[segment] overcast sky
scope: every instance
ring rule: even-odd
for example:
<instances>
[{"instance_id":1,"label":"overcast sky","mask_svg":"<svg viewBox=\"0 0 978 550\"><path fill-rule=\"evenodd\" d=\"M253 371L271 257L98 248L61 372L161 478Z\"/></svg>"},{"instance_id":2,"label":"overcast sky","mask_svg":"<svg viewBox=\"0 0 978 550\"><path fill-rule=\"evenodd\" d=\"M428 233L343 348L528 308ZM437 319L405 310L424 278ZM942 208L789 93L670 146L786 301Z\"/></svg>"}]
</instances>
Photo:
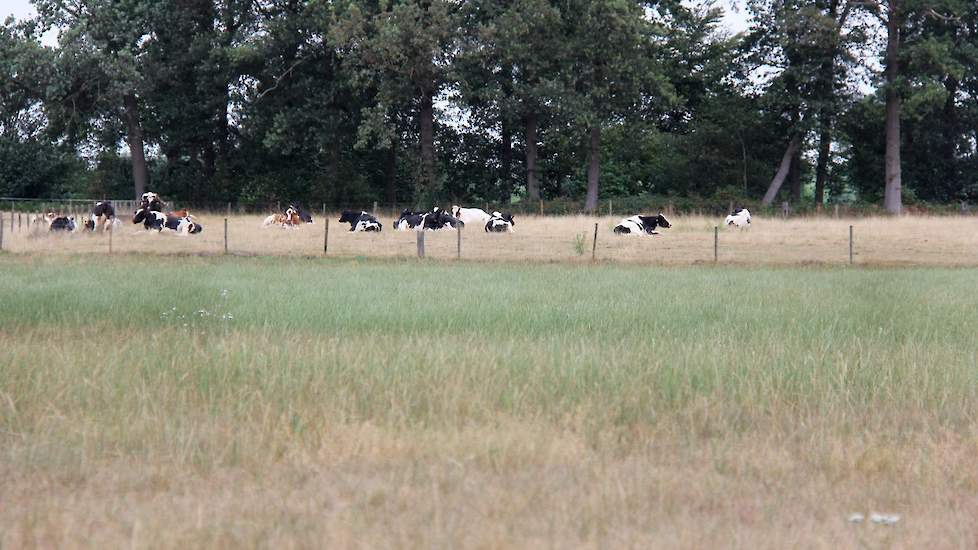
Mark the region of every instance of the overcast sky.
<instances>
[{"instance_id":1,"label":"overcast sky","mask_svg":"<svg viewBox=\"0 0 978 550\"><path fill-rule=\"evenodd\" d=\"M739 32L747 28L746 14L742 9L738 9L737 5L741 3L741 0L719 0L719 4L725 8L726 16L724 20L729 30L733 33ZM16 18L20 19L32 16L36 13L29 0L0 0L0 20L4 19L11 14ZM691 3L695 3L697 0L687 0Z\"/></svg>"}]
</instances>

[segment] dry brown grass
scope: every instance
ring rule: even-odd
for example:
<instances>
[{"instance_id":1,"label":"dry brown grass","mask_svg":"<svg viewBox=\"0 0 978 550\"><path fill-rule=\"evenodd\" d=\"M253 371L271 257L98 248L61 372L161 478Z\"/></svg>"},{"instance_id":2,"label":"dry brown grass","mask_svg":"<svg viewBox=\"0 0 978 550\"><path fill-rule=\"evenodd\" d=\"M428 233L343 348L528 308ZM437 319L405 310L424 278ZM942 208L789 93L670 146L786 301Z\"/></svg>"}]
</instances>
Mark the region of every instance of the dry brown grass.
<instances>
[{"instance_id":1,"label":"dry brown grass","mask_svg":"<svg viewBox=\"0 0 978 550\"><path fill-rule=\"evenodd\" d=\"M907 217L842 219L822 218L755 218L752 228L743 231L721 227L719 234L719 261L724 264L771 265L847 264L849 224L854 226L855 262L862 265L885 266L914 265L937 266L978 266L978 217ZM619 237L610 232L620 217L557 216L553 217L524 216L517 219L516 233L490 236L477 227L463 232L462 257L466 260L532 262L573 262L590 261L595 222L598 226L597 259L605 261L673 265L690 265L714 261L713 228L722 220L692 216L678 216L671 220L674 226L653 237ZM322 255L325 226L318 215L316 224L293 230L260 228L262 216L233 216L229 221L229 251L236 255ZM163 254L220 254L224 251L222 215L201 215L204 233L186 238L146 233L127 223L113 236L113 250L120 253L153 251ZM386 229L380 234L349 233L347 224L338 224L336 214L330 214L329 255L342 257L407 258L416 257L416 233L391 231L391 218L381 217ZM78 234L69 236L27 232L26 228L12 232L7 227L3 249L19 253L64 254L96 254L109 252L107 237ZM454 232L428 232L425 237L427 257L449 259L456 257L456 236ZM583 254L579 254L574 241L584 238Z\"/></svg>"}]
</instances>

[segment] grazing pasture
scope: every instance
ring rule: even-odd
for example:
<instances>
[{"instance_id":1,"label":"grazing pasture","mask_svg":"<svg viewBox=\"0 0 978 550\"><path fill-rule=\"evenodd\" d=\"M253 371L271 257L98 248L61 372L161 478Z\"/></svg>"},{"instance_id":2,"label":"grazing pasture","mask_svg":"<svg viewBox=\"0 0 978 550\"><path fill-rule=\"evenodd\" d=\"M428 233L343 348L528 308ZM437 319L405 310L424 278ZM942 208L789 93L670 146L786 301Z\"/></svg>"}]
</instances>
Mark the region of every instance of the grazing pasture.
<instances>
[{"instance_id":1,"label":"grazing pasture","mask_svg":"<svg viewBox=\"0 0 978 550\"><path fill-rule=\"evenodd\" d=\"M978 271L964 268L726 268L358 260L353 255L381 255L401 235L337 237L339 259L184 257L174 264L147 253L106 258L0 254L0 547L577 547L968 547L978 540L978 333ZM499 246L472 245L485 253L563 259L566 242L529 239L578 226L575 219L529 220ZM287 254L314 254L314 232L261 232L257 217L233 220L240 233L265 234ZM685 243L702 242L709 222L675 223L672 231L647 242L649 255ZM900 514L894 526L848 523L846 518L855 513ZM213 239L133 239L166 247L214 245ZM727 239L776 239L761 224ZM799 222L777 222L800 239ZM712 256L708 243L687 262ZM804 254L783 252L782 264L800 260ZM811 235L841 245L845 237ZM614 246L643 246L634 237Z\"/></svg>"},{"instance_id":2,"label":"grazing pasture","mask_svg":"<svg viewBox=\"0 0 978 550\"><path fill-rule=\"evenodd\" d=\"M627 238L611 233L622 217L556 216L517 216L514 232L488 235L480 223L462 231L462 258L469 260L517 262L590 262L594 223L599 224L596 258L603 261L683 266L714 262L714 226L719 226L719 262L748 266L775 265L847 264L849 225L854 225L854 262L867 266L978 266L978 216L947 217L925 216L850 218L766 218L754 216L750 229L725 228L722 217L682 216L669 217L672 228L658 230L660 235ZM315 224L301 224L297 229L263 228L264 215L230 217L228 243L230 254L307 256L323 254L324 226L321 214L313 212ZM113 252L156 252L162 254L220 254L224 251L223 214L197 214L205 231L182 239L169 234L153 235L142 232L124 216L123 225L113 236ZM348 223L338 223L339 213L330 213L329 256L355 258L407 258L416 256L416 233L393 231L395 216L379 215L384 230L378 234L350 233ZM108 252L108 238L103 235L52 235L46 232L10 231L8 226L4 238L4 249L18 253L59 254L99 254ZM457 248L455 231L427 232L425 245L427 258L455 259ZM586 239L586 247L575 246L580 238Z\"/></svg>"}]
</instances>

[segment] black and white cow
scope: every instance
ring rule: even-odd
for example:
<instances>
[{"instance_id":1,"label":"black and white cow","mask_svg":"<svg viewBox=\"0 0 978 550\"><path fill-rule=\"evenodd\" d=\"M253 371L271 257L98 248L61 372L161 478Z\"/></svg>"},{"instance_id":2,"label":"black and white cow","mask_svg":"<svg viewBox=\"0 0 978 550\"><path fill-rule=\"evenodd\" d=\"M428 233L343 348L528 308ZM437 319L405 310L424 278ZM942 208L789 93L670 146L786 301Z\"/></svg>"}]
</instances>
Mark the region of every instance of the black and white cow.
<instances>
[{"instance_id":1,"label":"black and white cow","mask_svg":"<svg viewBox=\"0 0 978 550\"><path fill-rule=\"evenodd\" d=\"M503 214L497 211L494 211L485 225L485 231L490 233L495 232L512 232L515 224L512 214L508 213Z\"/></svg>"},{"instance_id":2,"label":"black and white cow","mask_svg":"<svg viewBox=\"0 0 978 550\"><path fill-rule=\"evenodd\" d=\"M109 231L119 224L114 207L109 201L100 201L95 203L90 216L84 220L82 228L89 231Z\"/></svg>"},{"instance_id":3,"label":"black and white cow","mask_svg":"<svg viewBox=\"0 0 978 550\"><path fill-rule=\"evenodd\" d=\"M202 232L202 225L189 216L171 216L158 211L149 210L148 207L135 212L133 218L133 224L142 223L146 230L154 230L158 232L171 231L183 236Z\"/></svg>"},{"instance_id":4,"label":"black and white cow","mask_svg":"<svg viewBox=\"0 0 978 550\"><path fill-rule=\"evenodd\" d=\"M478 208L465 208L454 205L451 208L451 212L452 216L460 220L464 223L473 224L484 224L490 220L491 216L483 210Z\"/></svg>"},{"instance_id":5,"label":"black and white cow","mask_svg":"<svg viewBox=\"0 0 978 550\"><path fill-rule=\"evenodd\" d=\"M77 228L74 216L65 217L61 216L59 217L55 217L51 222L49 226L49 231L56 232L74 232Z\"/></svg>"},{"instance_id":6,"label":"black and white cow","mask_svg":"<svg viewBox=\"0 0 978 550\"><path fill-rule=\"evenodd\" d=\"M749 210L745 208L739 208L725 218L725 225L730 226L732 225L742 229L750 227L751 217Z\"/></svg>"},{"instance_id":7,"label":"black and white cow","mask_svg":"<svg viewBox=\"0 0 978 550\"><path fill-rule=\"evenodd\" d=\"M343 210L338 222L345 223L350 223L351 227L350 232L380 232L382 229L382 224L373 216L365 211L357 212L349 210Z\"/></svg>"},{"instance_id":8,"label":"black and white cow","mask_svg":"<svg viewBox=\"0 0 978 550\"><path fill-rule=\"evenodd\" d=\"M140 209L148 208L148 210L162 212L164 209L164 204L157 193L153 192L147 192L142 194L139 204Z\"/></svg>"},{"instance_id":9,"label":"black and white cow","mask_svg":"<svg viewBox=\"0 0 978 550\"><path fill-rule=\"evenodd\" d=\"M424 230L455 230L466 225L462 221L437 207L430 212L425 214L422 226Z\"/></svg>"},{"instance_id":10,"label":"black and white cow","mask_svg":"<svg viewBox=\"0 0 978 550\"><path fill-rule=\"evenodd\" d=\"M661 213L655 216L644 216L638 215L622 220L614 229L614 233L621 235L639 235L643 234L654 235L659 233L654 230L658 227L667 228L672 226Z\"/></svg>"},{"instance_id":11,"label":"black and white cow","mask_svg":"<svg viewBox=\"0 0 978 550\"><path fill-rule=\"evenodd\" d=\"M415 212L408 209L402 211L400 216L394 221L394 229L398 231L417 230L422 228L426 214L427 213Z\"/></svg>"},{"instance_id":12,"label":"black and white cow","mask_svg":"<svg viewBox=\"0 0 978 550\"><path fill-rule=\"evenodd\" d=\"M165 226L167 218L163 212L157 210L153 210L148 206L144 206L133 213L132 224L142 224L146 230L162 231Z\"/></svg>"},{"instance_id":13,"label":"black and white cow","mask_svg":"<svg viewBox=\"0 0 978 550\"><path fill-rule=\"evenodd\" d=\"M174 232L181 236L187 236L193 234L197 234L202 232L203 226L190 217L182 217L168 216L164 224L164 228Z\"/></svg>"}]
</instances>

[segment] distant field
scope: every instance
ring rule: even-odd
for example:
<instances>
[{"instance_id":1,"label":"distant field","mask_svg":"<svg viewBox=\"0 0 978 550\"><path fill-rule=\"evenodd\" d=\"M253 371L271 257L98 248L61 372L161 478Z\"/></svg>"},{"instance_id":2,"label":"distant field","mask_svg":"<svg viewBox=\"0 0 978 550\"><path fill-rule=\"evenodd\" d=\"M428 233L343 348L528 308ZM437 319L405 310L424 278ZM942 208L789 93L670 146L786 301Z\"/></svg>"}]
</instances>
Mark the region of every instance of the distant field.
<instances>
[{"instance_id":1,"label":"distant field","mask_svg":"<svg viewBox=\"0 0 978 550\"><path fill-rule=\"evenodd\" d=\"M103 259L0 254L0 547L576 547L971 547L978 542L978 273L975 269L684 268L601 265L529 265L335 259L123 256ZM874 511L901 514L895 527L847 523L849 513ZM681 227L657 243L685 235Z\"/></svg>"},{"instance_id":2,"label":"distant field","mask_svg":"<svg viewBox=\"0 0 978 550\"><path fill-rule=\"evenodd\" d=\"M849 262L849 224L854 226L854 262L874 266L978 266L978 216L956 217L906 216L898 218L755 218L752 229L745 231L720 227L718 260L725 264L750 265L839 265ZM590 261L595 222L598 226L596 258L603 261L665 265L697 265L714 261L714 229L723 219L698 216L677 216L670 219L674 226L653 237L617 237L611 230L622 217L552 216L518 216L515 234L487 235L480 226L463 231L462 257L467 260L546 263L553 262L581 263ZM317 214L316 223L294 231L260 228L263 216L232 216L229 221L229 253L241 255L323 255L324 221ZM114 252L151 252L163 254L218 254L224 251L223 214L198 213L205 232L188 238L139 232L124 215L125 224L113 237ZM386 227L381 234L348 233L349 225L337 223L338 215L333 212L330 216L329 255L352 258L407 258L416 256L415 232L391 232L392 219L388 214L379 216ZM11 232L8 224L4 238L4 249L18 253L57 254L107 254L108 238L79 234L68 236L29 232L25 226ZM426 233L426 252L430 258L455 259L457 248L455 232Z\"/></svg>"}]
</instances>

